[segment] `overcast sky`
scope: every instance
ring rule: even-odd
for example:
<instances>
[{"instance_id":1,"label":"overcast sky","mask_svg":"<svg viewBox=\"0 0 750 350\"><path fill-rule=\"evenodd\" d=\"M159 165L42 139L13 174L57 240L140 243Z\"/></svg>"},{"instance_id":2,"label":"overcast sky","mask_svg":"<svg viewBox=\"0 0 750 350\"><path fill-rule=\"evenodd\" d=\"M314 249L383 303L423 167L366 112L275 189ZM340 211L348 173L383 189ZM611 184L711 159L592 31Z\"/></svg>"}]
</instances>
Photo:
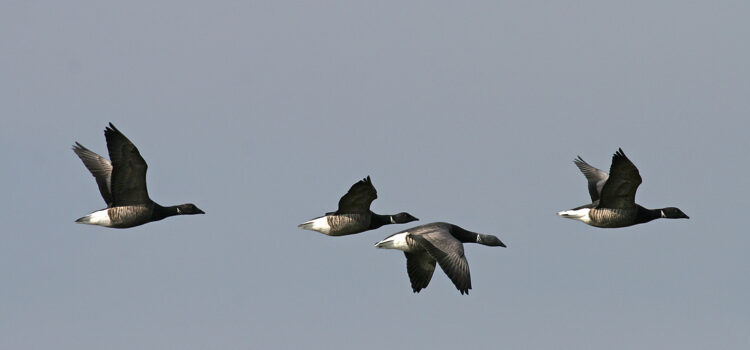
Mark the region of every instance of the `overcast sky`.
<instances>
[{"instance_id":1,"label":"overcast sky","mask_svg":"<svg viewBox=\"0 0 750 350\"><path fill-rule=\"evenodd\" d=\"M0 5L0 169L0 345L2 349L278 349L310 348L407 349L744 349L750 341L750 233L748 229L750 93L750 1L632 1L617 3L594 1L381 2L297 1L149 1L3 1ZM70 149L75 140L106 157L103 129L111 121L136 144L148 164L148 193L161 205L195 202L207 215L176 217L126 230L74 224L74 220L105 206L92 177ZM422 293L412 294L402 252L374 248L374 243L399 230L434 221L447 221L477 232L497 235L509 248L465 245L473 286L470 296L461 296L441 269ZM599 229L554 215L589 201L585 179L571 161L578 155L604 171L619 146L637 166L644 180L635 200L648 208L678 206L691 220L662 220L623 229ZM339 198L355 182L370 174L379 196L371 208L378 213L410 212L421 221L335 238L299 229L295 225L335 209Z\"/></svg>"}]
</instances>

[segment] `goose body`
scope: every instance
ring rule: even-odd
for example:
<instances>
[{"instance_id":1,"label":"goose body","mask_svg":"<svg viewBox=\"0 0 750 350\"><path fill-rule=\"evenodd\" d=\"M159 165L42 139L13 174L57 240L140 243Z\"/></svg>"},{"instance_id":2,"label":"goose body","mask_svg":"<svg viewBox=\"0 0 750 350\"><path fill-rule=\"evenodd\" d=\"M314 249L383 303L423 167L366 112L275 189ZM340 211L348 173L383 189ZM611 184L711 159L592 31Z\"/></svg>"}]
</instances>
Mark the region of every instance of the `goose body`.
<instances>
[{"instance_id":1,"label":"goose body","mask_svg":"<svg viewBox=\"0 0 750 350\"><path fill-rule=\"evenodd\" d=\"M558 212L559 216L580 221L592 226L604 228L614 228L625 227L648 222L658 218L690 218L679 209L674 207L655 209L648 209L635 203L635 193L642 180L638 170L620 148L612 157L612 163L609 174L588 164L580 156L573 161L587 179L589 192L592 203L568 210Z\"/></svg>"},{"instance_id":2,"label":"goose body","mask_svg":"<svg viewBox=\"0 0 750 350\"><path fill-rule=\"evenodd\" d=\"M330 212L323 216L315 218L299 225L299 228L316 231L331 236L337 236L348 235L378 228L384 225L410 222L418 219L405 212L392 215L380 215L375 213L370 210L370 205L377 197L377 193L373 185L369 176L368 177L352 185L350 189L339 201L338 210L334 212Z\"/></svg>"},{"instance_id":3,"label":"goose body","mask_svg":"<svg viewBox=\"0 0 750 350\"><path fill-rule=\"evenodd\" d=\"M432 277L437 263L454 284L461 294L468 294L472 287L468 262L464 254L463 243L477 243L489 246L507 247L495 236L475 233L449 223L441 222L429 223L398 232L382 240L375 245L377 248L390 249L395 249L403 251L407 260L407 272L410 279L413 292L417 293L427 287Z\"/></svg>"},{"instance_id":4,"label":"goose body","mask_svg":"<svg viewBox=\"0 0 750 350\"><path fill-rule=\"evenodd\" d=\"M87 224L115 228L129 228L175 215L194 214L203 214L204 212L191 203L165 207L161 206L149 198L146 186L146 177L147 165L137 149L111 122L105 130L105 136L111 161L97 154L78 143L73 146L73 150L96 180L100 193L108 207L89 214L76 220L77 223Z\"/></svg>"}]
</instances>

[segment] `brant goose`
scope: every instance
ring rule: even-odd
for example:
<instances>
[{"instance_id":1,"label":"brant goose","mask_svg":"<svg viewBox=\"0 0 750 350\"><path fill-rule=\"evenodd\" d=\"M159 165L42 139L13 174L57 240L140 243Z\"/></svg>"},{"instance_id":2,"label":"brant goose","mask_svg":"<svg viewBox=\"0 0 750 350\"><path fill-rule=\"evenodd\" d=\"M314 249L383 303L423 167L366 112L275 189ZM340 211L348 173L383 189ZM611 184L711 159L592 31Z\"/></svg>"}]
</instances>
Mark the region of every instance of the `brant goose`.
<instances>
[{"instance_id":1,"label":"brant goose","mask_svg":"<svg viewBox=\"0 0 750 350\"><path fill-rule=\"evenodd\" d=\"M353 234L378 228L384 225L391 224L399 224L419 220L409 214L404 212L393 215L381 215L373 213L370 209L371 202L377 198L377 193L368 175L368 177L352 185L348 192L340 199L337 211L328 213L324 216L319 217L298 225L299 228L310 230L317 231L330 236L340 236Z\"/></svg>"},{"instance_id":2,"label":"brant goose","mask_svg":"<svg viewBox=\"0 0 750 350\"><path fill-rule=\"evenodd\" d=\"M479 243L484 245L506 247L496 236L474 233L455 225L443 222L436 222L411 228L389 236L376 244L378 248L403 250L407 260L407 271L410 279L413 292L417 293L429 284L437 262L463 296L472 288L468 263L464 254L463 243Z\"/></svg>"},{"instance_id":3,"label":"brant goose","mask_svg":"<svg viewBox=\"0 0 750 350\"><path fill-rule=\"evenodd\" d=\"M592 203L565 211L558 212L559 216L581 221L592 226L606 228L612 228L625 227L648 222L660 218L690 218L679 209L672 207L657 209L647 209L635 203L635 193L642 180L638 170L620 148L613 156L609 174L588 164L580 156L573 161L588 180L588 187Z\"/></svg>"},{"instance_id":4,"label":"brant goose","mask_svg":"<svg viewBox=\"0 0 750 350\"><path fill-rule=\"evenodd\" d=\"M76 220L77 223L96 225L115 228L129 228L175 215L196 214L205 214L193 204L187 204L165 207L161 206L150 199L147 192L146 181L147 164L133 143L124 136L113 124L109 123L104 132L111 162L78 143L73 146L73 150L96 179L101 195L107 204L107 208L92 213Z\"/></svg>"}]
</instances>

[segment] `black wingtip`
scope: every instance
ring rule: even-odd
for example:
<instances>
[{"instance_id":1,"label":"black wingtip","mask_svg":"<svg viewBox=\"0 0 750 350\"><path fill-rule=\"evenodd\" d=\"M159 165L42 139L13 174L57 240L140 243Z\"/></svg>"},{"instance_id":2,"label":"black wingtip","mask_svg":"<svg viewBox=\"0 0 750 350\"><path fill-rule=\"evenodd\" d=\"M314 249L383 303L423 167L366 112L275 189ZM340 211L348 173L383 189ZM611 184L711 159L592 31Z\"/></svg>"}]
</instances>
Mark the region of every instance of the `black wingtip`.
<instances>
[{"instance_id":1,"label":"black wingtip","mask_svg":"<svg viewBox=\"0 0 750 350\"><path fill-rule=\"evenodd\" d=\"M110 121L107 127L105 127L105 134L112 132L117 133L122 133L114 126L115 125L111 122Z\"/></svg>"},{"instance_id":2,"label":"black wingtip","mask_svg":"<svg viewBox=\"0 0 750 350\"><path fill-rule=\"evenodd\" d=\"M629 160L622 149L623 148L618 148L618 149L614 154L612 157L613 161L616 159L622 159Z\"/></svg>"},{"instance_id":3,"label":"black wingtip","mask_svg":"<svg viewBox=\"0 0 750 350\"><path fill-rule=\"evenodd\" d=\"M86 152L90 152L90 150L84 146L79 143L80 142L75 142L75 143L72 147L73 152L80 157Z\"/></svg>"}]
</instances>

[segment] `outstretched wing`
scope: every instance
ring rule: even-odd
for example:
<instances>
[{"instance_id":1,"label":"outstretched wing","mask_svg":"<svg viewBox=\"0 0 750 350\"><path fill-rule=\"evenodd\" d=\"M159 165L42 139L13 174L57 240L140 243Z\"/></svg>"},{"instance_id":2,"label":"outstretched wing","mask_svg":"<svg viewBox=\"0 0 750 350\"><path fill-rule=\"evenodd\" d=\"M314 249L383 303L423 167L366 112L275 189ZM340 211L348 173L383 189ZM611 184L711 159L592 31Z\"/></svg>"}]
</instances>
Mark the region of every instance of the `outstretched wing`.
<instances>
[{"instance_id":1,"label":"outstretched wing","mask_svg":"<svg viewBox=\"0 0 750 350\"><path fill-rule=\"evenodd\" d=\"M372 184L369 175L368 177L354 184L344 196L339 200L338 209L336 213L340 214L347 213L366 213L370 211L370 206L373 200L377 199L377 192Z\"/></svg>"},{"instance_id":2,"label":"outstretched wing","mask_svg":"<svg viewBox=\"0 0 750 350\"><path fill-rule=\"evenodd\" d=\"M621 148L612 156L612 162L608 179L602 189L600 201L598 207L602 208L621 209L630 209L636 207L635 200L635 196L638 186L642 183L642 179L636 166L627 158Z\"/></svg>"},{"instance_id":3,"label":"outstretched wing","mask_svg":"<svg viewBox=\"0 0 750 350\"><path fill-rule=\"evenodd\" d=\"M147 165L145 161L141 156L138 150L131 141L126 138L111 122L105 130L105 136L112 165L111 182L111 193L114 206L119 206L141 204L146 203L150 201L147 191L146 182L146 177Z\"/></svg>"},{"instance_id":4,"label":"outstretched wing","mask_svg":"<svg viewBox=\"0 0 750 350\"><path fill-rule=\"evenodd\" d=\"M433 231L417 235L413 234L409 236L427 251L430 256L435 259L442 269L462 294L468 294L469 289L471 289L471 282L469 266L464 254L463 244L452 236L444 227Z\"/></svg>"},{"instance_id":5,"label":"outstretched wing","mask_svg":"<svg viewBox=\"0 0 750 350\"><path fill-rule=\"evenodd\" d=\"M609 174L599 169L592 166L586 162L579 156L573 161L574 163L584 175L588 181L588 189L591 197L592 203L599 199L602 189L604 185L609 177Z\"/></svg>"},{"instance_id":6,"label":"outstretched wing","mask_svg":"<svg viewBox=\"0 0 750 350\"><path fill-rule=\"evenodd\" d=\"M407 260L407 271L410 279L413 292L417 293L422 289L427 287L433 275L436 264L436 260L426 253L414 253L404 252Z\"/></svg>"},{"instance_id":7,"label":"outstretched wing","mask_svg":"<svg viewBox=\"0 0 750 350\"><path fill-rule=\"evenodd\" d=\"M74 151L94 177L97 183L101 195L110 208L112 205L111 182L112 165L110 161L81 145L77 141L73 147L73 151Z\"/></svg>"}]
</instances>

